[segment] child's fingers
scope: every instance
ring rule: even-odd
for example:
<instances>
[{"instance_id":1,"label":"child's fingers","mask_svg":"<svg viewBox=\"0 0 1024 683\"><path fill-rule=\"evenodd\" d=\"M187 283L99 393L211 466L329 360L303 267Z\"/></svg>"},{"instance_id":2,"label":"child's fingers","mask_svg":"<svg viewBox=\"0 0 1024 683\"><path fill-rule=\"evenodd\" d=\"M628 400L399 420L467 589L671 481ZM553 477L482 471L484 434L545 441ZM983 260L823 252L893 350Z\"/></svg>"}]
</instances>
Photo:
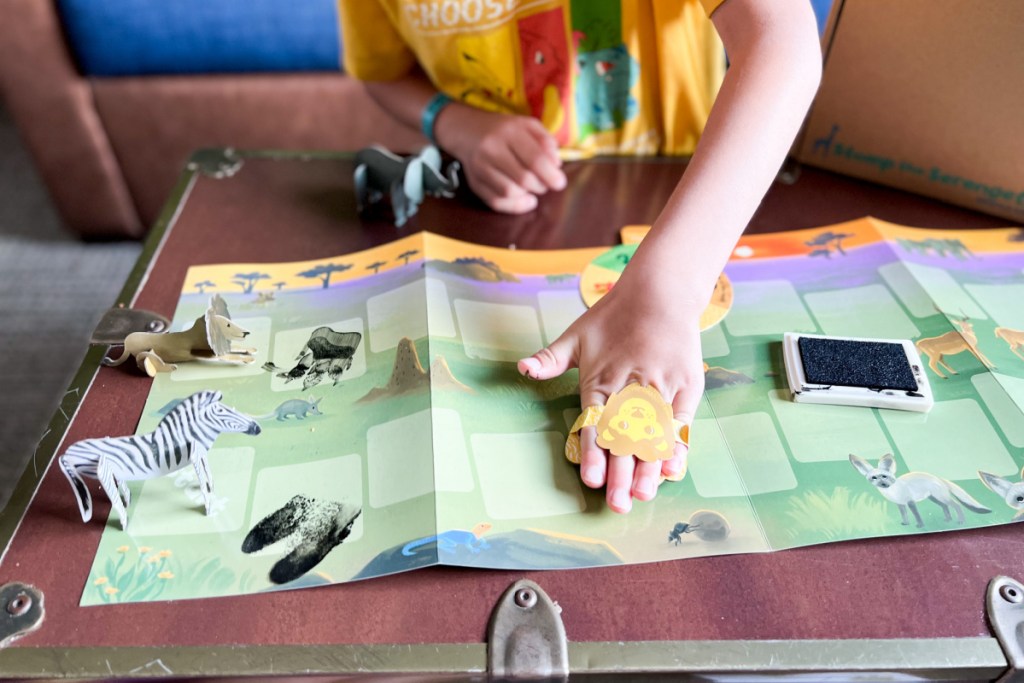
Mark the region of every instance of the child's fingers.
<instances>
[{"instance_id":1,"label":"child's fingers","mask_svg":"<svg viewBox=\"0 0 1024 683\"><path fill-rule=\"evenodd\" d=\"M527 139L518 145L510 145L504 153L493 157L492 162L496 170L503 175L513 184L524 190L538 195L546 193L549 188L546 182L539 178L533 167L539 165L532 163L540 149L533 141ZM527 148L532 145L532 149L519 149L519 147Z\"/></svg>"},{"instance_id":2,"label":"child's fingers","mask_svg":"<svg viewBox=\"0 0 1024 683\"><path fill-rule=\"evenodd\" d=\"M538 200L535 194L527 193L526 194L509 197L497 197L490 199L481 197L490 208L499 213L514 214L522 214L527 213L535 209L538 204Z\"/></svg>"},{"instance_id":3,"label":"child's fingers","mask_svg":"<svg viewBox=\"0 0 1024 683\"><path fill-rule=\"evenodd\" d=\"M684 444L676 442L673 457L667 460L661 462L661 474L668 479L678 480L685 471L687 465L688 447Z\"/></svg>"},{"instance_id":4,"label":"child's fingers","mask_svg":"<svg viewBox=\"0 0 1024 683\"><path fill-rule=\"evenodd\" d=\"M482 199L487 195L494 198L513 198L521 195L532 194L518 184L502 170L500 162L492 159L489 163L475 165L472 170L471 184Z\"/></svg>"},{"instance_id":5,"label":"child's fingers","mask_svg":"<svg viewBox=\"0 0 1024 683\"><path fill-rule=\"evenodd\" d=\"M556 191L562 191L567 185L567 179L564 171L547 156L535 159L531 168L536 177L550 189Z\"/></svg>"},{"instance_id":6,"label":"child's fingers","mask_svg":"<svg viewBox=\"0 0 1024 683\"><path fill-rule=\"evenodd\" d=\"M703 395L704 385L703 373L687 382L684 388L676 392L671 402L675 419L686 425L692 425L696 413Z\"/></svg>"},{"instance_id":7,"label":"child's fingers","mask_svg":"<svg viewBox=\"0 0 1024 683\"><path fill-rule=\"evenodd\" d=\"M531 171L526 171L521 174L518 184L526 190L536 195L542 195L546 193L549 188L545 182L541 181L537 175Z\"/></svg>"},{"instance_id":8,"label":"child's fingers","mask_svg":"<svg viewBox=\"0 0 1024 683\"><path fill-rule=\"evenodd\" d=\"M544 380L559 376L575 366L575 338L564 334L549 346L542 349L531 356L518 361L517 368L520 373L536 380ZM583 408L592 404L584 401ZM603 403L603 398L598 402Z\"/></svg>"},{"instance_id":9,"label":"child's fingers","mask_svg":"<svg viewBox=\"0 0 1024 683\"><path fill-rule=\"evenodd\" d=\"M480 199L492 209L499 212L513 214L520 214L528 212L536 208L538 201L535 195L520 188L494 169L477 169L475 173L469 177L470 186Z\"/></svg>"},{"instance_id":10,"label":"child's fingers","mask_svg":"<svg viewBox=\"0 0 1024 683\"><path fill-rule=\"evenodd\" d=\"M580 430L581 449L580 462L580 475L584 484L591 488L600 488L606 483L607 457L603 449L597 446L596 439L596 427L590 426Z\"/></svg>"},{"instance_id":11,"label":"child's fingers","mask_svg":"<svg viewBox=\"0 0 1024 683\"><path fill-rule=\"evenodd\" d=\"M703 382L699 380L684 391L677 392L672 401L674 419L688 426L692 426L694 416L703 392ZM675 442L673 457L661 462L661 474L669 479L679 479L686 469L689 448L687 444Z\"/></svg>"},{"instance_id":12,"label":"child's fingers","mask_svg":"<svg viewBox=\"0 0 1024 683\"><path fill-rule=\"evenodd\" d=\"M646 501L653 499L656 494L657 488L662 471L662 466L661 461L647 462L638 460L635 464L632 483L632 495L639 500Z\"/></svg>"},{"instance_id":13,"label":"child's fingers","mask_svg":"<svg viewBox=\"0 0 1024 683\"><path fill-rule=\"evenodd\" d=\"M597 431L595 426L587 426L580 430L581 447L580 460L580 470L581 478L588 487L599 488L606 483L607 467L607 453L597 445ZM607 400L607 395L593 389L581 387L580 394L581 406L584 410L589 407L604 405ZM566 335L557 339L554 345L561 344Z\"/></svg>"},{"instance_id":14,"label":"child's fingers","mask_svg":"<svg viewBox=\"0 0 1024 683\"><path fill-rule=\"evenodd\" d=\"M526 137L510 148L519 163L528 174L532 178L543 184L545 192L549 189L557 191L564 189L567 182L565 174L560 168L561 162L556 150L553 156L544 142ZM554 141L548 135L549 140Z\"/></svg>"},{"instance_id":15,"label":"child's fingers","mask_svg":"<svg viewBox=\"0 0 1024 683\"><path fill-rule=\"evenodd\" d=\"M527 130L531 135L544 149L546 153L553 156L559 166L561 165L561 159L558 153L558 144L554 137L544 126L539 120L531 117L526 117Z\"/></svg>"},{"instance_id":16,"label":"child's fingers","mask_svg":"<svg viewBox=\"0 0 1024 683\"><path fill-rule=\"evenodd\" d=\"M615 511L621 513L629 512L632 507L632 491L635 459L633 457L611 456L607 458L607 484L606 499L609 506Z\"/></svg>"}]
</instances>

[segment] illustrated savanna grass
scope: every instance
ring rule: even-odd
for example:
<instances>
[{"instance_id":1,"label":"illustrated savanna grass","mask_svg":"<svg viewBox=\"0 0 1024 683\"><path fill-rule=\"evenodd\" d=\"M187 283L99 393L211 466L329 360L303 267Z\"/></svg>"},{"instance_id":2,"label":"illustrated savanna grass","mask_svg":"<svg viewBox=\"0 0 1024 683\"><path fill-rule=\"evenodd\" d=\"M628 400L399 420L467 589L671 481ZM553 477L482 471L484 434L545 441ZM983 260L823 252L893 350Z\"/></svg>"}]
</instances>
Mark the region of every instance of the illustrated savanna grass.
<instances>
[{"instance_id":1,"label":"illustrated savanna grass","mask_svg":"<svg viewBox=\"0 0 1024 683\"><path fill-rule=\"evenodd\" d=\"M848 488L837 487L829 494L816 490L806 491L800 497L794 496L789 501L789 509L785 511L786 518L790 523L787 532L794 542L803 543L825 542L867 536L882 535L892 530L892 517L886 510L885 502L868 493L851 493Z\"/></svg>"}]
</instances>

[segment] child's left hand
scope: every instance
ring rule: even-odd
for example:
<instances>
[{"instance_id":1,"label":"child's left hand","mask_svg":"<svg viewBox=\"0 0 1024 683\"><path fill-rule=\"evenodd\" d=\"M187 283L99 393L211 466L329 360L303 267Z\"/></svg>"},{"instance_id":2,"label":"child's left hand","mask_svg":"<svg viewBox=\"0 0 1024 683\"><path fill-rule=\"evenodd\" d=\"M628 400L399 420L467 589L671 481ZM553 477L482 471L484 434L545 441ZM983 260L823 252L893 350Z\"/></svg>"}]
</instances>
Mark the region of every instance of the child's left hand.
<instances>
[{"instance_id":1,"label":"child's left hand","mask_svg":"<svg viewBox=\"0 0 1024 683\"><path fill-rule=\"evenodd\" d=\"M639 251L614 288L548 347L518 362L518 370L531 378L541 380L556 377L574 366L580 369L580 393L582 407L605 404L609 396L633 382L655 387L672 407L676 419L691 425L704 387L703 363L700 352L699 317L708 302L683 301L672 283L673 269L642 268L637 262ZM647 463L632 456L613 456L597 445L595 427L584 427L581 431L581 478L588 487L597 488L607 484L607 502L613 510L624 513L631 509L633 498L645 501L655 497L661 476L671 477L679 474L685 465L687 446L676 442L673 458Z\"/></svg>"}]
</instances>

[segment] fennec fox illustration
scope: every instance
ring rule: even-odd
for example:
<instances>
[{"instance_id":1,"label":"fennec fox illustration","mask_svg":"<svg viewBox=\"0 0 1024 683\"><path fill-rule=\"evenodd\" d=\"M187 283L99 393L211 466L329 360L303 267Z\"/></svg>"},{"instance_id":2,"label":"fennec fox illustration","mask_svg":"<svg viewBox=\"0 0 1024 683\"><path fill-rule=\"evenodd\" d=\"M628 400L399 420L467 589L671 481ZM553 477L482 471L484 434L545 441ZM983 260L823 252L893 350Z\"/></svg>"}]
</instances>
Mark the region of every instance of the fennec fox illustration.
<instances>
[{"instance_id":1,"label":"fennec fox illustration","mask_svg":"<svg viewBox=\"0 0 1024 683\"><path fill-rule=\"evenodd\" d=\"M978 475L986 486L1004 499L1007 505L1018 511L1012 521L1024 521L1024 469L1021 473L1022 481L1014 482L999 476L978 470Z\"/></svg>"},{"instance_id":2,"label":"fennec fox illustration","mask_svg":"<svg viewBox=\"0 0 1024 683\"><path fill-rule=\"evenodd\" d=\"M965 520L963 506L976 513L990 513L990 509L982 505L956 484L928 473L920 472L910 472L895 478L896 464L893 454L887 454L880 459L877 466L873 466L867 461L851 453L850 462L871 484L877 488L883 497L898 505L903 526L909 524L907 509L911 511L916 521L917 528L924 528L924 523L915 503L928 499L942 508L946 521L951 521L950 507L956 512L958 524L963 524Z\"/></svg>"}]
</instances>

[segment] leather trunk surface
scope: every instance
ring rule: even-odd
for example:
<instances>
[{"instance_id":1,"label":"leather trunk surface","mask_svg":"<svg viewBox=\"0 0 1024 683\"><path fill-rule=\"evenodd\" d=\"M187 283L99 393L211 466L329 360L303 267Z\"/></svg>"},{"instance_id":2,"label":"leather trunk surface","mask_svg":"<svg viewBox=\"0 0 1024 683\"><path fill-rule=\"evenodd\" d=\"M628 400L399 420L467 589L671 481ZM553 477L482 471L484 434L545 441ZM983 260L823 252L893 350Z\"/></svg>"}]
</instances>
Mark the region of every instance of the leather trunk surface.
<instances>
[{"instance_id":1,"label":"leather trunk surface","mask_svg":"<svg viewBox=\"0 0 1024 683\"><path fill-rule=\"evenodd\" d=\"M54 467L44 475L0 566L0 583L18 581L35 584L45 595L47 616L40 629L16 641L12 648L414 643L482 643L492 607L506 587L520 577L535 580L559 605L570 641L918 638L990 636L984 613L985 586L995 575L1016 573L1024 563L1024 548L1015 525L972 531L842 543L763 554L715 557L609 568L539 572L490 571L437 568L323 588L216 599L83 608L77 606L109 507L105 496L93 494L97 512L91 524L82 524L66 479ZM537 212L523 216L495 216L464 194L452 200L429 200L401 231L384 220L361 221L356 217L351 162L345 158L272 158L251 155L234 177L218 180L198 175L140 286L136 300L123 304L172 314L189 264L303 260L347 253L423 229L482 244L530 249L613 245L622 225L651 223L679 179L685 162L660 160L602 160L568 163L569 190L544 197ZM775 184L750 228L762 232L826 225L868 215L907 225L956 228L1003 226L999 219L806 168L793 185ZM130 364L99 369L57 452L83 438L133 433L151 383ZM150 150L120 155L141 173ZM100 92L100 108L109 114L111 99L132 93ZM147 133L139 126L121 133L124 146ZM39 452L34 466L42 470L53 454ZM260 110L237 109L233 115L261 115Z\"/></svg>"}]
</instances>

